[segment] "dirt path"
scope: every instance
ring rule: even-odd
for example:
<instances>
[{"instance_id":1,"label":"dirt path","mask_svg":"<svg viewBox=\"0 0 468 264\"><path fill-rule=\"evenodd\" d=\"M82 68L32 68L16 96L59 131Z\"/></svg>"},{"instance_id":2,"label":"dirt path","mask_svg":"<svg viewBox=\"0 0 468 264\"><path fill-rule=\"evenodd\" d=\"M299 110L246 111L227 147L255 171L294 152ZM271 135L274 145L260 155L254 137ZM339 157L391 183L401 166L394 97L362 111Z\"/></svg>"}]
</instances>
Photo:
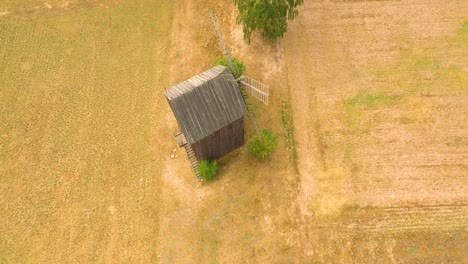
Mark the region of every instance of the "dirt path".
<instances>
[{"instance_id":1,"label":"dirt path","mask_svg":"<svg viewBox=\"0 0 468 264\"><path fill-rule=\"evenodd\" d=\"M203 201L210 193L208 188L201 188L192 171L184 149L178 147L172 135L180 130L169 107L166 102L162 107L166 115L162 122L166 127L167 133L165 133L163 148L166 153L164 161L164 171L162 175L160 189L162 197L161 204L161 216L159 223L158 259L164 263L195 263L199 261L200 257L199 249L203 246L198 239L199 233L198 220ZM206 58L206 49L212 46L210 35L204 35L207 25L208 16L194 11L200 11L199 7L206 8L206 4L195 1L177 0L174 4L175 8L173 16L171 40L171 49L169 55L171 63L169 70L169 85L166 89L199 73L210 67ZM178 156L173 159L169 158L172 153ZM162 90L160 96L163 96Z\"/></svg>"}]
</instances>

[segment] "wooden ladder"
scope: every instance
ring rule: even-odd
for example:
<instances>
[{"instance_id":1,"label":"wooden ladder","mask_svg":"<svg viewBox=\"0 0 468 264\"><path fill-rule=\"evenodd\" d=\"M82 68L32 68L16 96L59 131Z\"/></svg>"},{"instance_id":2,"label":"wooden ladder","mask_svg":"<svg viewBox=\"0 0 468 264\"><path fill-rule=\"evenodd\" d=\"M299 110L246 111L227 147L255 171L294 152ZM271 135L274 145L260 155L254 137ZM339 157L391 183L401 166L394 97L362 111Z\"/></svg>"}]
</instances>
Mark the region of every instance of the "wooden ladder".
<instances>
[{"instance_id":1,"label":"wooden ladder","mask_svg":"<svg viewBox=\"0 0 468 264\"><path fill-rule=\"evenodd\" d=\"M189 144L185 144L184 147L186 151L193 170L196 176L198 181L202 181L198 168L198 161L196 156L192 148Z\"/></svg>"}]
</instances>

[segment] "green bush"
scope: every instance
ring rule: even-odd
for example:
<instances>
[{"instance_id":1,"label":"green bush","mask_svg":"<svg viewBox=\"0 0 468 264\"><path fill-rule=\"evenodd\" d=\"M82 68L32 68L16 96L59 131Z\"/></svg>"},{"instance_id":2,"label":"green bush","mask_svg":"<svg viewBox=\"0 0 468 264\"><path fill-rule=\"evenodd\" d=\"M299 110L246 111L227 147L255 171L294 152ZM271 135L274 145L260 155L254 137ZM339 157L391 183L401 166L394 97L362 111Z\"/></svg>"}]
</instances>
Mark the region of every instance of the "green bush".
<instances>
[{"instance_id":1,"label":"green bush","mask_svg":"<svg viewBox=\"0 0 468 264\"><path fill-rule=\"evenodd\" d=\"M201 177L203 181L208 181L213 179L216 175L218 170L218 166L216 161L202 160L198 165L198 169Z\"/></svg>"},{"instance_id":2,"label":"green bush","mask_svg":"<svg viewBox=\"0 0 468 264\"><path fill-rule=\"evenodd\" d=\"M250 153L259 158L264 159L271 155L275 150L277 146L277 143L276 138L271 132L271 131L267 129L263 129L261 132L261 136L260 138L257 136L252 139L248 144L247 148Z\"/></svg>"},{"instance_id":3,"label":"green bush","mask_svg":"<svg viewBox=\"0 0 468 264\"><path fill-rule=\"evenodd\" d=\"M233 57L232 60L232 65L234 69L233 76L234 74L235 78L239 78L245 71L246 69L245 65L236 58ZM224 59L219 59L216 61L216 65L221 65L229 68L229 64L226 58L222 58Z\"/></svg>"}]
</instances>

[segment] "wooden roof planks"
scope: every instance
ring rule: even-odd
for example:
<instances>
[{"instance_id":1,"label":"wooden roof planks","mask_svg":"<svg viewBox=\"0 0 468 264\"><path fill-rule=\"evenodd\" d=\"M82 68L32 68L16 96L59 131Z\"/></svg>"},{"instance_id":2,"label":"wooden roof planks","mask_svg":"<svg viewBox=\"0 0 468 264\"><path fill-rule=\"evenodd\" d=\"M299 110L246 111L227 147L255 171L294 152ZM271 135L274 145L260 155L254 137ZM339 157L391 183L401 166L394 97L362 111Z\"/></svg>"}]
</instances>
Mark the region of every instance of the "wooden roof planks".
<instances>
[{"instance_id":1,"label":"wooden roof planks","mask_svg":"<svg viewBox=\"0 0 468 264\"><path fill-rule=\"evenodd\" d=\"M184 135L188 143L192 144L208 136L227 125L245 115L246 111L242 96L239 89L239 85L230 71L225 66L216 66L168 89L165 94Z\"/></svg>"}]
</instances>

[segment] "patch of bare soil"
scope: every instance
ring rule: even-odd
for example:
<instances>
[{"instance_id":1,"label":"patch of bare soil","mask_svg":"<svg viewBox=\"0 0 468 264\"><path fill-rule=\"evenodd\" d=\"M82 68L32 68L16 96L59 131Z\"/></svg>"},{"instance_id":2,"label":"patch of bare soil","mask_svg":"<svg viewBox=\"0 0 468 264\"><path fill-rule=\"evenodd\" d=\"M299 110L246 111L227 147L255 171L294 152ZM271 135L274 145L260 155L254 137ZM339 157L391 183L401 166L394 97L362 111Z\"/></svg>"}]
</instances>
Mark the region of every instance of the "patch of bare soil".
<instances>
[{"instance_id":1,"label":"patch of bare soil","mask_svg":"<svg viewBox=\"0 0 468 264\"><path fill-rule=\"evenodd\" d=\"M162 147L167 153L164 162L165 169L161 179L160 189L162 198L161 208L161 216L159 220L158 245L158 259L165 263L180 263L184 262L195 263L199 259L198 232L198 216L203 201L209 193L209 189L201 187L192 171L184 149L178 147L172 135L179 131L176 121L168 105L157 106L165 110L165 119L160 121L165 125L168 132L164 139L165 143ZM205 59L206 56L214 58L212 54L207 56L206 48L216 44L210 37L211 31L203 34L208 29L206 9L203 14L194 12L200 6L206 6L206 4L189 1L175 1L172 27L169 75L169 86L164 89L183 81L211 67L210 60ZM173 159L169 158L171 154L178 155Z\"/></svg>"}]
</instances>

